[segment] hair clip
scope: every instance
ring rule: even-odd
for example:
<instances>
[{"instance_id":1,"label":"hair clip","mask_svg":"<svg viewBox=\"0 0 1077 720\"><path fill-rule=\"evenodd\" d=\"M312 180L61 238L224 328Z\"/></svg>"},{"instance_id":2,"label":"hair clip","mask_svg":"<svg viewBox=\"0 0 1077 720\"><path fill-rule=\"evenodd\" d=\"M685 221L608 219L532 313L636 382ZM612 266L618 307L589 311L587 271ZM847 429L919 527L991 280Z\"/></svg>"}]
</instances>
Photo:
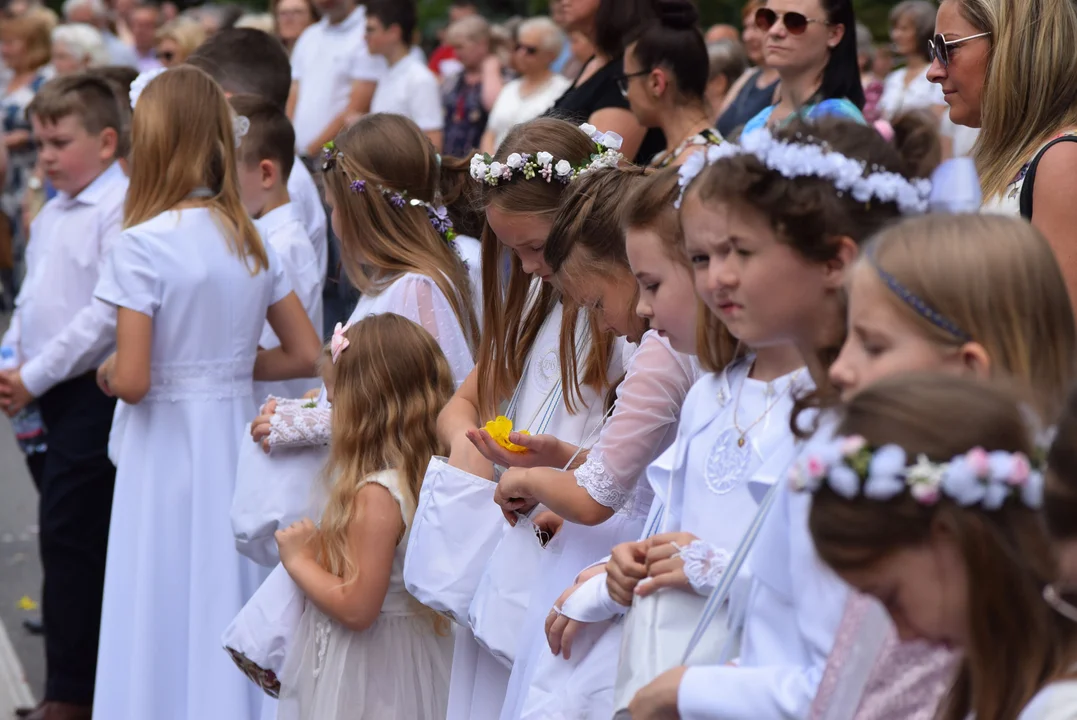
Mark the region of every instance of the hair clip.
<instances>
[{"instance_id":1,"label":"hair clip","mask_svg":"<svg viewBox=\"0 0 1077 720\"><path fill-rule=\"evenodd\" d=\"M232 117L232 130L236 149L240 147L242 140L249 132L251 124L249 119L245 116L240 115Z\"/></svg>"},{"instance_id":2,"label":"hair clip","mask_svg":"<svg viewBox=\"0 0 1077 720\"><path fill-rule=\"evenodd\" d=\"M331 358L334 365L337 363L343 351L349 347L350 343L345 334L350 327L350 324L344 325L338 322L335 327L330 343Z\"/></svg>"},{"instance_id":3,"label":"hair clip","mask_svg":"<svg viewBox=\"0 0 1077 720\"><path fill-rule=\"evenodd\" d=\"M166 68L160 67L140 73L132 82L129 91L130 106L133 110L136 105L138 100L143 92L150 82L168 70Z\"/></svg>"}]
</instances>

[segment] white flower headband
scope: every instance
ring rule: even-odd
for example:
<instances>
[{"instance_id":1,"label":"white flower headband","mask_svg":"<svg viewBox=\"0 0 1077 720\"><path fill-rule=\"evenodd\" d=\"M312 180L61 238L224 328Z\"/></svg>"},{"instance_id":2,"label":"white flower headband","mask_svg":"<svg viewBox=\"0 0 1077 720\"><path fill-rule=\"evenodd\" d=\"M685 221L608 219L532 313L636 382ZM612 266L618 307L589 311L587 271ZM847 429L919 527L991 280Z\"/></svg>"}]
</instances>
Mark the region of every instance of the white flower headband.
<instances>
[{"instance_id":1,"label":"white flower headband","mask_svg":"<svg viewBox=\"0 0 1077 720\"><path fill-rule=\"evenodd\" d=\"M916 501L924 505L935 505L943 494L965 508L978 505L989 511L998 510L1009 497L1016 496L1030 509L1039 509L1043 502L1043 475L1024 454L975 448L944 463L934 463L924 455L919 455L915 464L909 465L905 451L897 445L889 444L877 449L870 448L864 438L857 436L835 438L795 464L789 471L790 486L797 491L815 492L825 483L843 498L852 499L861 494L869 499L883 501L892 499L907 489Z\"/></svg>"},{"instance_id":2,"label":"white flower headband","mask_svg":"<svg viewBox=\"0 0 1077 720\"><path fill-rule=\"evenodd\" d=\"M504 163L496 161L488 154L477 154L472 157L470 172L472 178L489 186L493 187L521 176L527 181L539 176L548 183L555 179L562 183L567 183L585 173L599 168L616 167L624 158L620 151L624 139L615 132L599 132L593 125L584 124L579 127L596 145L596 150L586 165L574 166L566 159L555 161L553 155L547 152L532 154L513 153L507 157Z\"/></svg>"},{"instance_id":3,"label":"white flower headband","mask_svg":"<svg viewBox=\"0 0 1077 720\"><path fill-rule=\"evenodd\" d=\"M727 143L710 147L689 157L679 170L680 195L675 204L678 209L688 187L704 168L717 162L721 159L741 155L753 155L767 167L787 178L814 177L829 180L840 193L848 192L856 201L867 203L872 200L895 203L902 214L919 214L927 211L931 185L930 180L920 179L911 181L900 174L883 170L829 149L824 145L808 142L799 143L776 139L767 129L759 129L743 135L739 144Z\"/></svg>"},{"instance_id":4,"label":"white flower headband","mask_svg":"<svg viewBox=\"0 0 1077 720\"><path fill-rule=\"evenodd\" d=\"M133 111L138 100L150 82L165 72L168 68L157 68L140 73L132 82L129 91L130 104ZM240 147L242 138L246 136L250 128L250 120L244 116L239 116L232 114L232 129L236 148Z\"/></svg>"}]
</instances>

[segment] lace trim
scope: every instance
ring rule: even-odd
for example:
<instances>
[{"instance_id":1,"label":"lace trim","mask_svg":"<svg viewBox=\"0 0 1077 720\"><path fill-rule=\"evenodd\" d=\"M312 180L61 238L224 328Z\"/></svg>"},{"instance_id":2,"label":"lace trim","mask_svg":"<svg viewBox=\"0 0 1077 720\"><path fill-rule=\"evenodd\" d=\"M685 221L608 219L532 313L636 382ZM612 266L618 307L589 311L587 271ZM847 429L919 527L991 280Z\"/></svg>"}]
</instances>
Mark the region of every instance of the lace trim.
<instances>
[{"instance_id":1,"label":"lace trim","mask_svg":"<svg viewBox=\"0 0 1077 720\"><path fill-rule=\"evenodd\" d=\"M253 379L254 355L235 361L218 361L183 363L173 363L151 367L151 387L143 402L227 399L248 396L253 393Z\"/></svg>"},{"instance_id":2,"label":"lace trim","mask_svg":"<svg viewBox=\"0 0 1077 720\"><path fill-rule=\"evenodd\" d=\"M603 462L602 452L591 452L584 464L575 471L576 483L585 489L592 498L597 502L616 511L625 506L633 493L625 490L611 474L607 471Z\"/></svg>"},{"instance_id":3,"label":"lace trim","mask_svg":"<svg viewBox=\"0 0 1077 720\"><path fill-rule=\"evenodd\" d=\"M329 642L331 627L331 621L327 618L320 618L316 621L315 628L315 636L316 658L313 670L313 678L318 678L324 668Z\"/></svg>"},{"instance_id":4,"label":"lace trim","mask_svg":"<svg viewBox=\"0 0 1077 720\"><path fill-rule=\"evenodd\" d=\"M329 444L331 433L331 409L321 407L310 407L309 402L301 405L278 403L277 410L270 419L270 432L268 439L271 448L323 446Z\"/></svg>"},{"instance_id":5,"label":"lace trim","mask_svg":"<svg viewBox=\"0 0 1077 720\"><path fill-rule=\"evenodd\" d=\"M695 540L686 547L680 548L676 556L681 558L684 563L684 572L691 586L698 594L706 596L710 594L717 585L731 558L731 554L727 551L715 548L703 540Z\"/></svg>"}]
</instances>

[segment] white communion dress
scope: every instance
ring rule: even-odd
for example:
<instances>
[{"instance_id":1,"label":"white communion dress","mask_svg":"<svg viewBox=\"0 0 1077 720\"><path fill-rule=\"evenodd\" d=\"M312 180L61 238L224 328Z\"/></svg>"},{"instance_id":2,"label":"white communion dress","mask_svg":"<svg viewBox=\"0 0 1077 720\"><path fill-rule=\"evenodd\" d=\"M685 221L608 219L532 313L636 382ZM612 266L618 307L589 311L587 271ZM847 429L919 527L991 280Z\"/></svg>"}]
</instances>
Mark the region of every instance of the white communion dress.
<instances>
[{"instance_id":1,"label":"white communion dress","mask_svg":"<svg viewBox=\"0 0 1077 720\"><path fill-rule=\"evenodd\" d=\"M396 549L389 585L378 619L366 631L356 632L331 619L308 601L281 674L281 692L277 718L281 720L443 720L446 710L454 640L446 629L443 634L436 633L433 612L424 608L406 592L403 582L403 569L415 503L397 471L389 470L369 476L365 482L383 485L399 503L406 530Z\"/></svg>"}]
</instances>

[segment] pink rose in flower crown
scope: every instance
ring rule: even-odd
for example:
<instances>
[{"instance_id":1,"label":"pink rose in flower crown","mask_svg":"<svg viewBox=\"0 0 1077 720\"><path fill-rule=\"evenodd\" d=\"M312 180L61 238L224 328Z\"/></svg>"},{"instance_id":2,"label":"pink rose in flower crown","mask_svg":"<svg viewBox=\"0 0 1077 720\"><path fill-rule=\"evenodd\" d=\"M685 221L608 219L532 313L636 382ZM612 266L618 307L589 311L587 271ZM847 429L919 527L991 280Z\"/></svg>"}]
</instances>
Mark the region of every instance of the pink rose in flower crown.
<instances>
[{"instance_id":1,"label":"pink rose in flower crown","mask_svg":"<svg viewBox=\"0 0 1077 720\"><path fill-rule=\"evenodd\" d=\"M916 501L924 505L933 505L938 502L940 496L940 492L938 487L928 483L914 483L910 489L910 493Z\"/></svg>"},{"instance_id":2,"label":"pink rose in flower crown","mask_svg":"<svg viewBox=\"0 0 1077 720\"><path fill-rule=\"evenodd\" d=\"M1015 453L1012 458L1012 464L1010 476L1007 479L1008 484L1018 487L1022 487L1027 483L1031 473L1031 467L1027 458L1022 453Z\"/></svg>"},{"instance_id":3,"label":"pink rose in flower crown","mask_svg":"<svg viewBox=\"0 0 1077 720\"><path fill-rule=\"evenodd\" d=\"M848 436L843 439L841 443L841 452L844 457L850 457L855 455L861 451L867 444L865 439L860 436Z\"/></svg>"},{"instance_id":4,"label":"pink rose in flower crown","mask_svg":"<svg viewBox=\"0 0 1077 720\"><path fill-rule=\"evenodd\" d=\"M976 447L970 450L966 455L966 460L977 477L982 478L986 477L990 471L990 464L988 454L984 449Z\"/></svg>"},{"instance_id":5,"label":"pink rose in flower crown","mask_svg":"<svg viewBox=\"0 0 1077 720\"><path fill-rule=\"evenodd\" d=\"M825 477L827 468L824 462L818 456L809 456L804 463L804 469L809 479L813 481L820 481Z\"/></svg>"}]
</instances>

